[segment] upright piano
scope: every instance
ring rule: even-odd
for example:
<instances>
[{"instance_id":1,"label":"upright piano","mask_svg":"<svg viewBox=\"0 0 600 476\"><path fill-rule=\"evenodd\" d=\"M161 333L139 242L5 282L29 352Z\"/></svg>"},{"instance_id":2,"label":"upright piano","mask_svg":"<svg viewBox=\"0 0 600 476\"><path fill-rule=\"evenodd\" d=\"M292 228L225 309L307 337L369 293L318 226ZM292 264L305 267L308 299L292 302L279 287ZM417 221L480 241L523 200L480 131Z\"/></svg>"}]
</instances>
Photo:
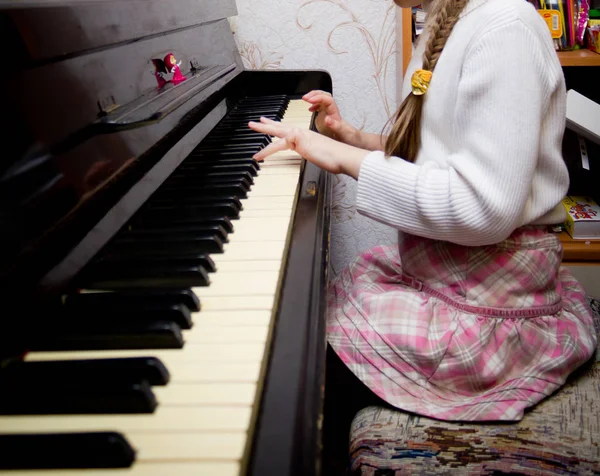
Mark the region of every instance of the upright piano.
<instances>
[{"instance_id":1,"label":"upright piano","mask_svg":"<svg viewBox=\"0 0 600 476\"><path fill-rule=\"evenodd\" d=\"M0 0L0 38L4 53L2 80L2 150L0 161L0 290L2 301L0 337L0 474L16 475L278 475L318 475L325 347L324 315L329 231L329 176L293 152L281 152L258 164L251 156L274 139L247 129L247 122L264 116L312 129L315 119L299 98L313 88L332 92L331 77L324 71L245 71L227 18L237 15L235 0Z\"/></svg>"}]
</instances>

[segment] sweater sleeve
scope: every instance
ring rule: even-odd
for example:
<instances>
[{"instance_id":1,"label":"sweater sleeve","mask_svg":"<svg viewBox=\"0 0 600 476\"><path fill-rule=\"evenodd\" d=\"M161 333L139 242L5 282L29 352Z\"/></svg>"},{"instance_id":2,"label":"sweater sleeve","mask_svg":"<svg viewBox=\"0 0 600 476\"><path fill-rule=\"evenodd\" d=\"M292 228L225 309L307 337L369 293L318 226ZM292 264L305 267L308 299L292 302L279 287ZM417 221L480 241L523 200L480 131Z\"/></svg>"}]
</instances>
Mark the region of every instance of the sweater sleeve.
<instances>
[{"instance_id":1,"label":"sweater sleeve","mask_svg":"<svg viewBox=\"0 0 600 476\"><path fill-rule=\"evenodd\" d=\"M530 192L539 152L540 133L550 91L558 81L549 75L547 46L522 20L514 19L484 33L474 42L466 53L456 98L456 112L454 129L460 138L457 150L442 160L420 156L418 165L393 157L386 158L382 152L372 152L363 161L358 178L357 207L360 213L411 234L469 245L482 245L496 243L506 238L518 227Z\"/></svg>"}]
</instances>

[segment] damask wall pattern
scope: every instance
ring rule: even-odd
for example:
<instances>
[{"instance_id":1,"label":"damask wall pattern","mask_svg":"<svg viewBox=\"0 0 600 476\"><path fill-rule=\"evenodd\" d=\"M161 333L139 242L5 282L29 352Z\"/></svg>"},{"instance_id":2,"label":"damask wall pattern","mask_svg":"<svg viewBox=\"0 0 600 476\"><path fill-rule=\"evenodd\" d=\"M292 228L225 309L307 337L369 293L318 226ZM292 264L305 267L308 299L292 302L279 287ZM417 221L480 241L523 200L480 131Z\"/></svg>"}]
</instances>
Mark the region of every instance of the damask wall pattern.
<instances>
[{"instance_id":1,"label":"damask wall pattern","mask_svg":"<svg viewBox=\"0 0 600 476\"><path fill-rule=\"evenodd\" d=\"M334 95L345 120L367 132L380 132L396 107L396 67L395 22L396 8L391 0L237 0L238 16L229 19L246 69L325 69L333 78ZM336 274L362 251L376 245L396 242L397 232L358 214L355 207L356 182L343 176L334 176L331 234L331 258L332 272Z\"/></svg>"}]
</instances>

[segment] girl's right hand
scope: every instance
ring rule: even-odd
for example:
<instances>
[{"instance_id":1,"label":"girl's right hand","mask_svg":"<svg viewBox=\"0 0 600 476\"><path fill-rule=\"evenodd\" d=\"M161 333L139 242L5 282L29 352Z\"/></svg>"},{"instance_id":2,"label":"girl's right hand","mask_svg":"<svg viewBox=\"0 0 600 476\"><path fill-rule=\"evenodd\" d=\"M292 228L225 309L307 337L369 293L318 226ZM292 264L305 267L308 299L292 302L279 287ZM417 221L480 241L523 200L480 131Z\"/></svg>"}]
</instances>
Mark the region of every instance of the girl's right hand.
<instances>
[{"instance_id":1,"label":"girl's right hand","mask_svg":"<svg viewBox=\"0 0 600 476\"><path fill-rule=\"evenodd\" d=\"M344 123L339 112L339 110L331 94L320 90L314 90L302 96L310 105L309 112L317 112L315 123L317 130L322 134L326 136L346 143L343 136Z\"/></svg>"}]
</instances>

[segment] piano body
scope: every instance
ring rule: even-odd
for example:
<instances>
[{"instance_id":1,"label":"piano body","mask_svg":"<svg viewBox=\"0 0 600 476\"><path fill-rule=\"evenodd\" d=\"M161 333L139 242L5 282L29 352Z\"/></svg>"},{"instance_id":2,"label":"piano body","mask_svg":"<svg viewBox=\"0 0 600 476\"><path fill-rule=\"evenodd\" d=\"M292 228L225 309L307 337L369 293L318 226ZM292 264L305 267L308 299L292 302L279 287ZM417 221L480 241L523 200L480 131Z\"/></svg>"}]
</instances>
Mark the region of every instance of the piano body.
<instances>
[{"instance_id":1,"label":"piano body","mask_svg":"<svg viewBox=\"0 0 600 476\"><path fill-rule=\"evenodd\" d=\"M235 0L0 1L0 35L6 56L2 77L3 151L0 161L0 276L3 307L0 351L0 474L173 475L318 475L325 347L324 317L329 223L329 176L288 150L258 164L250 157L272 139L249 130L246 121L265 115L304 127L313 127L313 118L298 98L312 89L332 90L331 78L324 71L244 71L227 18L236 14ZM172 78L164 60L173 54L186 81L158 86Z\"/></svg>"}]
</instances>

